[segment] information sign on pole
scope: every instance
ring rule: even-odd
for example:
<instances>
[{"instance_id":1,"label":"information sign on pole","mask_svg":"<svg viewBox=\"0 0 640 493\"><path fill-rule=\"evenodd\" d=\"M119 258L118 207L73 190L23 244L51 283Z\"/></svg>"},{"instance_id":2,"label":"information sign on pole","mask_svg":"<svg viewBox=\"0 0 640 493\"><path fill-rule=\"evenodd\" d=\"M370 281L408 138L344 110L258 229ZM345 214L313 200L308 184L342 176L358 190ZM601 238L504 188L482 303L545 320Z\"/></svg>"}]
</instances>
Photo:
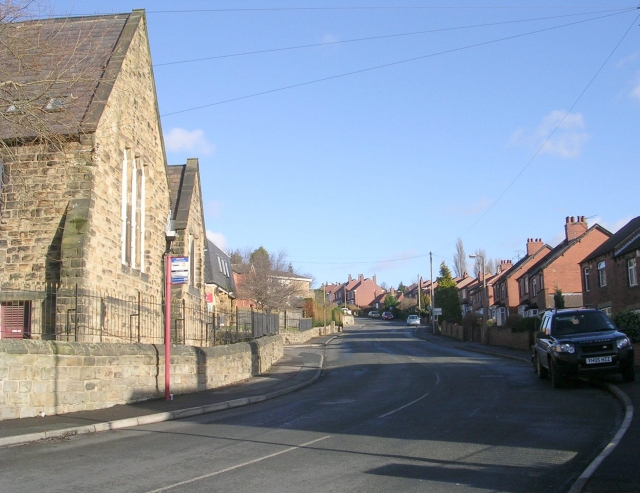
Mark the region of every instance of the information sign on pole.
<instances>
[{"instance_id":1,"label":"information sign on pole","mask_svg":"<svg viewBox=\"0 0 640 493\"><path fill-rule=\"evenodd\" d=\"M442 308L433 308L433 315L436 316L442 315Z\"/></svg>"},{"instance_id":2,"label":"information sign on pole","mask_svg":"<svg viewBox=\"0 0 640 493\"><path fill-rule=\"evenodd\" d=\"M189 257L185 256L177 256L175 257L171 257L171 284L187 284L189 280Z\"/></svg>"}]
</instances>

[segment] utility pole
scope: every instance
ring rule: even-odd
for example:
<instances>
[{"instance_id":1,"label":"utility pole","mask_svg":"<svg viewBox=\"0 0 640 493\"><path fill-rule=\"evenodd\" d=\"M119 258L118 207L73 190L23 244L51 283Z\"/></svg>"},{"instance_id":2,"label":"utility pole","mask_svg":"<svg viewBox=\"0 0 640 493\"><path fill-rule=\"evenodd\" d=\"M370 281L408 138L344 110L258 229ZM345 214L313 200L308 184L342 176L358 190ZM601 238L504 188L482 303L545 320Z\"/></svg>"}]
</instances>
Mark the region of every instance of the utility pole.
<instances>
[{"instance_id":1,"label":"utility pole","mask_svg":"<svg viewBox=\"0 0 640 493\"><path fill-rule=\"evenodd\" d=\"M432 252L429 253L430 259L430 275L431 279L430 284L431 308L431 318L434 334L437 334L436 325L436 321L435 323L433 312L434 312L435 302L433 295L433 275L432 256Z\"/></svg>"},{"instance_id":2,"label":"utility pole","mask_svg":"<svg viewBox=\"0 0 640 493\"><path fill-rule=\"evenodd\" d=\"M420 316L421 308L421 278L419 274L418 276L418 285L417 289L418 297L418 312Z\"/></svg>"},{"instance_id":3,"label":"utility pole","mask_svg":"<svg viewBox=\"0 0 640 493\"><path fill-rule=\"evenodd\" d=\"M326 281L323 287L323 312L325 331L326 329L327 322L326 311L326 287L327 283Z\"/></svg>"}]
</instances>

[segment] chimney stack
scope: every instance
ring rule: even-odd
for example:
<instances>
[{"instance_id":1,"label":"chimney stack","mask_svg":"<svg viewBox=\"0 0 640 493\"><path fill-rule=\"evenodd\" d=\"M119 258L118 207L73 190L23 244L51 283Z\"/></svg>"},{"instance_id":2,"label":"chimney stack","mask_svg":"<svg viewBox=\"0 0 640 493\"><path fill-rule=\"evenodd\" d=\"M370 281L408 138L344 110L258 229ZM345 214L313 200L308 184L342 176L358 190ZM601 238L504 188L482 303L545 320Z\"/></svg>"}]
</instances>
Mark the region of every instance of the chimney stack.
<instances>
[{"instance_id":1,"label":"chimney stack","mask_svg":"<svg viewBox=\"0 0 640 493\"><path fill-rule=\"evenodd\" d=\"M565 227L565 231L566 239L568 242L573 240L583 235L588 229L588 225L586 221L585 216L578 216L576 217L572 216L570 217L566 217Z\"/></svg>"},{"instance_id":2,"label":"chimney stack","mask_svg":"<svg viewBox=\"0 0 640 493\"><path fill-rule=\"evenodd\" d=\"M352 277L349 273L348 278L348 282L351 282L352 281Z\"/></svg>"},{"instance_id":3,"label":"chimney stack","mask_svg":"<svg viewBox=\"0 0 640 493\"><path fill-rule=\"evenodd\" d=\"M538 238L534 239L535 238L528 238L526 248L527 256L530 256L537 252L539 249L543 247L543 244L542 239Z\"/></svg>"},{"instance_id":4,"label":"chimney stack","mask_svg":"<svg viewBox=\"0 0 640 493\"><path fill-rule=\"evenodd\" d=\"M373 278L373 281L374 285L378 286L377 285L376 275L374 273L372 280Z\"/></svg>"},{"instance_id":5,"label":"chimney stack","mask_svg":"<svg viewBox=\"0 0 640 493\"><path fill-rule=\"evenodd\" d=\"M358 277L359 282L363 282L364 281L364 277L363 274L360 274Z\"/></svg>"}]
</instances>

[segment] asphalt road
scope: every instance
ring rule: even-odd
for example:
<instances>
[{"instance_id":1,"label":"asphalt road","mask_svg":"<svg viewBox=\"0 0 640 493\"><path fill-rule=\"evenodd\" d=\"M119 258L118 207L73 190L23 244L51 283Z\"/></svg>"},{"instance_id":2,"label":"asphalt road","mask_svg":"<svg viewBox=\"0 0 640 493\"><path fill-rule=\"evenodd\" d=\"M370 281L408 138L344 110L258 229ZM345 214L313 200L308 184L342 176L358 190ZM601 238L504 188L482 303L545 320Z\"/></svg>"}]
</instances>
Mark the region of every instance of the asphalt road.
<instances>
[{"instance_id":1,"label":"asphalt road","mask_svg":"<svg viewBox=\"0 0 640 493\"><path fill-rule=\"evenodd\" d=\"M557 393L546 381L537 380L530 364L462 351L451 344L414 339L411 329L396 323L367 320L364 326L349 330L325 348L304 348L300 351L325 351L325 372L317 383L298 392L247 407L143 427L0 449L0 491L9 493L32 492L234 492L474 492L565 492L614 434L623 414L618 403L608 393L581 383Z\"/></svg>"}]
</instances>

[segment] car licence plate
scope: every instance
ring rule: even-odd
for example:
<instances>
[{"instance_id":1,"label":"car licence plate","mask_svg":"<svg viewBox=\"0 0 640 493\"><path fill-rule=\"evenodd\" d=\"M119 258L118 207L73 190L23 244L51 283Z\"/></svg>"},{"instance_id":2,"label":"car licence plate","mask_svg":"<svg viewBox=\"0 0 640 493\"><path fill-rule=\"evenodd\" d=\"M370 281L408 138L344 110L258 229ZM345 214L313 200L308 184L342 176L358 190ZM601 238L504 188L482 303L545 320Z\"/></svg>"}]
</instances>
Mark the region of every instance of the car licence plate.
<instances>
[{"instance_id":1,"label":"car licence plate","mask_svg":"<svg viewBox=\"0 0 640 493\"><path fill-rule=\"evenodd\" d=\"M587 364L609 363L613 362L612 361L612 357L610 356L604 356L602 357L595 357L587 358L586 361Z\"/></svg>"}]
</instances>

